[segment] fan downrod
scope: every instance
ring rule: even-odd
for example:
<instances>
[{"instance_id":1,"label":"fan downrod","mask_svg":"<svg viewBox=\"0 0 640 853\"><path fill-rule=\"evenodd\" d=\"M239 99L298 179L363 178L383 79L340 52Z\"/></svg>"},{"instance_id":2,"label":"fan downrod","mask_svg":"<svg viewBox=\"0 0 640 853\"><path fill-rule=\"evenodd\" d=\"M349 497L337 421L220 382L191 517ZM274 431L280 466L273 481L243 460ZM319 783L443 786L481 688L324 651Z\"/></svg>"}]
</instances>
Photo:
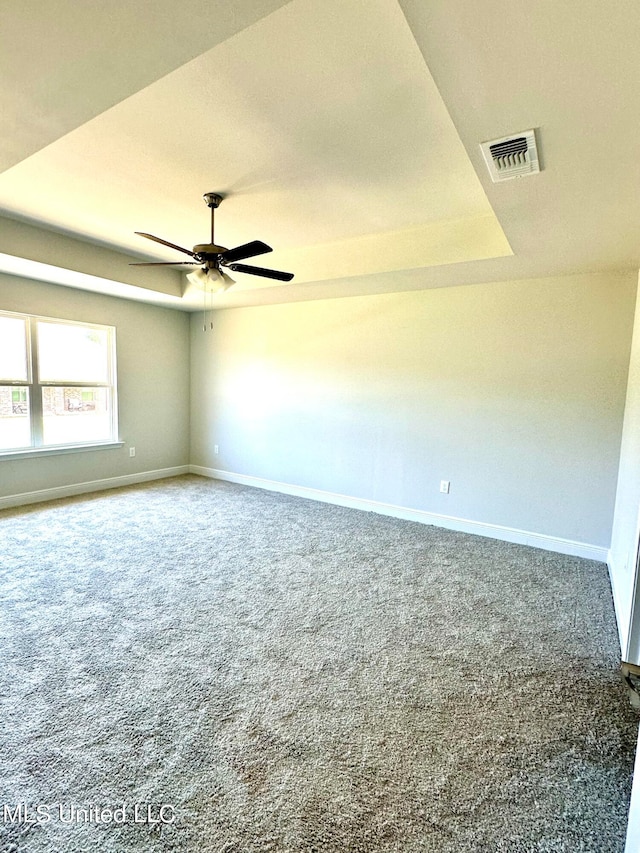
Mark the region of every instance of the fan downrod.
<instances>
[{"instance_id":1,"label":"fan downrod","mask_svg":"<svg viewBox=\"0 0 640 853\"><path fill-rule=\"evenodd\" d=\"M209 268L217 268L217 257L211 257L219 255L228 250L224 247L216 245L214 234L214 214L224 198L221 194L213 192L208 192L203 195L203 199L211 211L211 238L209 244L200 244L193 247L195 253L203 258Z\"/></svg>"}]
</instances>

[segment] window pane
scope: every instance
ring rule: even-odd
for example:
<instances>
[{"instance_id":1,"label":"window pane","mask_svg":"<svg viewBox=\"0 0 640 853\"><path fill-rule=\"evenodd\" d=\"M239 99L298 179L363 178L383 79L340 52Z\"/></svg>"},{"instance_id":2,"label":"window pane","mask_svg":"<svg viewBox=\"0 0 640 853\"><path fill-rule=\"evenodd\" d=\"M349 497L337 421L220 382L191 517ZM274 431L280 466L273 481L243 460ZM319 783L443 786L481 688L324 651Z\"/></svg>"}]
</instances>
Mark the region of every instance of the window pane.
<instances>
[{"instance_id":1,"label":"window pane","mask_svg":"<svg viewBox=\"0 0 640 853\"><path fill-rule=\"evenodd\" d=\"M102 387L90 388L66 387L57 386L42 388L43 412L43 441L45 445L76 444L85 442L109 440L112 438L112 422L109 403L110 390Z\"/></svg>"},{"instance_id":2,"label":"window pane","mask_svg":"<svg viewBox=\"0 0 640 853\"><path fill-rule=\"evenodd\" d=\"M5 450L29 447L31 440L28 388L15 386L0 386L0 451Z\"/></svg>"},{"instance_id":3,"label":"window pane","mask_svg":"<svg viewBox=\"0 0 640 853\"><path fill-rule=\"evenodd\" d=\"M37 322L38 344L39 376L40 381L62 382L109 382L108 339L107 330L78 325Z\"/></svg>"},{"instance_id":4,"label":"window pane","mask_svg":"<svg viewBox=\"0 0 640 853\"><path fill-rule=\"evenodd\" d=\"M25 381L28 379L27 366L26 327L24 319L0 316L0 379L9 380L21 380Z\"/></svg>"}]
</instances>

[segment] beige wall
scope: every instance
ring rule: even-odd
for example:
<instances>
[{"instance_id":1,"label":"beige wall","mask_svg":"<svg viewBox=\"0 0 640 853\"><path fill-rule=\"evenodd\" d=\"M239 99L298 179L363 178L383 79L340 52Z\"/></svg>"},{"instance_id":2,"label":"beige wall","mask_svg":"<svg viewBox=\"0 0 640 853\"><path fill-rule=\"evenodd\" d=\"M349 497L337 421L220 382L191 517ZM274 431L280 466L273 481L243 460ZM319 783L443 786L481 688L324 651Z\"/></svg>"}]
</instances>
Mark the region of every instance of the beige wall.
<instances>
[{"instance_id":1,"label":"beige wall","mask_svg":"<svg viewBox=\"0 0 640 853\"><path fill-rule=\"evenodd\" d=\"M120 438L127 444L122 448L37 457L32 459L0 460L0 497L186 465L189 460L189 318L182 312L0 274L0 309L116 326ZM130 445L136 446L136 457L130 459L128 449Z\"/></svg>"},{"instance_id":2,"label":"beige wall","mask_svg":"<svg viewBox=\"0 0 640 853\"><path fill-rule=\"evenodd\" d=\"M214 331L203 332L200 317L192 318L192 464L587 543L605 548L609 547L637 279L635 275L586 275L222 311L214 315ZM440 479L451 480L451 494L439 494Z\"/></svg>"}]
</instances>

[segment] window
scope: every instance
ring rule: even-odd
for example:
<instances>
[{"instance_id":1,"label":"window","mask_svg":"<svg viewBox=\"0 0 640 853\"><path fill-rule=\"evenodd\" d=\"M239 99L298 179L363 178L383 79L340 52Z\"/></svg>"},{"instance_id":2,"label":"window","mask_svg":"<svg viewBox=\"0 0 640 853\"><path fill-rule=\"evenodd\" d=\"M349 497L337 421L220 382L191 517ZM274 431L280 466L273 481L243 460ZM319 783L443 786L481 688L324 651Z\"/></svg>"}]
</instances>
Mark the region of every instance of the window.
<instances>
[{"instance_id":1,"label":"window","mask_svg":"<svg viewBox=\"0 0 640 853\"><path fill-rule=\"evenodd\" d=\"M117 423L115 365L115 327L23 315L0 313L0 452L20 451L39 448L63 448L117 442Z\"/></svg>"}]
</instances>

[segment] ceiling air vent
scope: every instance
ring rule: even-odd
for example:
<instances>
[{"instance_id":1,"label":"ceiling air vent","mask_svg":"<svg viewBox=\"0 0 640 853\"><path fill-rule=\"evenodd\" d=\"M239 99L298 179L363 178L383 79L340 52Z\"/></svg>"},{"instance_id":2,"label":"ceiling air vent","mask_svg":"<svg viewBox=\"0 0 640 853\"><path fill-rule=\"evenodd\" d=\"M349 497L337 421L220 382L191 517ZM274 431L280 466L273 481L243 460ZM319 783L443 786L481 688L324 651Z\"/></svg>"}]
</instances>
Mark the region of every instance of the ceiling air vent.
<instances>
[{"instance_id":1,"label":"ceiling air vent","mask_svg":"<svg viewBox=\"0 0 640 853\"><path fill-rule=\"evenodd\" d=\"M534 130L529 130L524 132L503 138L481 143L481 148L493 182L497 182L540 172Z\"/></svg>"}]
</instances>

